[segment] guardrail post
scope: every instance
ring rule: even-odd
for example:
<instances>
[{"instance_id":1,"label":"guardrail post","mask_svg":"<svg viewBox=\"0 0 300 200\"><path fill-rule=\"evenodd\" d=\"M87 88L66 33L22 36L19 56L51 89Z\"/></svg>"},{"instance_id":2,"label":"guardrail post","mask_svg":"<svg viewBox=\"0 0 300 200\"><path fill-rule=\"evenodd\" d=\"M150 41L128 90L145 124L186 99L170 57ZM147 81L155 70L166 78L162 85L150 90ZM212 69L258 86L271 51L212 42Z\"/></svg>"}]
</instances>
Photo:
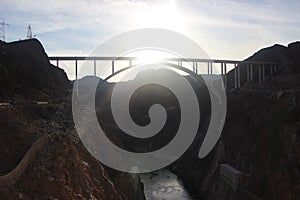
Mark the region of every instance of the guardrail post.
<instances>
[{"instance_id":1,"label":"guardrail post","mask_svg":"<svg viewBox=\"0 0 300 200\"><path fill-rule=\"evenodd\" d=\"M59 59L57 59L56 62L56 66L59 67Z\"/></svg>"}]
</instances>

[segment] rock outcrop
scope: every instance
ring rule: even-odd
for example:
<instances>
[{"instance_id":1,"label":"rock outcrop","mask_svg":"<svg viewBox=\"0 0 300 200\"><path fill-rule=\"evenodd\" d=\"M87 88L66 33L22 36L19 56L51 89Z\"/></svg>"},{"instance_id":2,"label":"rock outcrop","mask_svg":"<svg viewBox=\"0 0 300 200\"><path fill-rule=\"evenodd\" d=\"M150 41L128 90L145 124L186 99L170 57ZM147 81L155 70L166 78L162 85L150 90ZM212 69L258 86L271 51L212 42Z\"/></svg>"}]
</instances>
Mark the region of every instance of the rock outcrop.
<instances>
[{"instance_id":1,"label":"rock outcrop","mask_svg":"<svg viewBox=\"0 0 300 200\"><path fill-rule=\"evenodd\" d=\"M250 75L250 65L251 63L253 74L253 81L259 82L259 72L262 79L262 74L264 74L266 78L270 77L271 73L274 75L280 73L280 74L289 73L297 73L300 71L298 66L299 66L300 62L299 56L300 42L295 42L290 44L286 47L282 45L277 44L260 50L239 64L238 66L240 70L239 75L240 73L240 81L243 86L247 81L247 65L248 67L248 72ZM236 70L232 69L227 75L227 81L229 89L235 89L235 74ZM270 63L279 63L275 69L275 65ZM266 64L262 64L263 61Z\"/></svg>"},{"instance_id":2,"label":"rock outcrop","mask_svg":"<svg viewBox=\"0 0 300 200\"><path fill-rule=\"evenodd\" d=\"M66 91L71 86L65 72L61 69L53 65L51 65L41 43L36 39L29 39L31 40L26 40L7 43L1 41L0 48L0 69L2 73L0 79L1 84L0 93L1 98L10 97L17 95L23 96L28 99L38 99L42 96L52 97L56 98L62 95L66 95Z\"/></svg>"},{"instance_id":3,"label":"rock outcrop","mask_svg":"<svg viewBox=\"0 0 300 200\"><path fill-rule=\"evenodd\" d=\"M144 199L141 183L139 179L106 168L87 151L79 139L72 120L71 97L69 90L71 85L64 71L57 67L50 64L47 56L40 42L35 39L8 43L0 42L0 68L3 74L0 78L0 103L4 102L9 104L0 104L0 160L0 199L79 199L106 199L111 200L126 199ZM46 101L46 104L36 104L37 101Z\"/></svg>"},{"instance_id":4,"label":"rock outcrop","mask_svg":"<svg viewBox=\"0 0 300 200\"><path fill-rule=\"evenodd\" d=\"M276 75L272 76L268 75L265 80L260 84L255 81L245 84L239 89L228 92L228 102L226 122L219 143L207 157L201 160L197 159L197 154L202 140L198 140L182 158L172 166L174 171L198 191L201 191L204 199L226 199L230 200L237 199L260 199L295 200L300 198L299 180L300 168L300 141L299 137L300 133L300 92L299 55L300 47L298 41L286 47L277 45L260 51L246 60L269 61L281 61L280 69ZM244 173L244 180L239 186L237 192L233 191L229 184L220 178L220 163L228 163Z\"/></svg>"}]
</instances>

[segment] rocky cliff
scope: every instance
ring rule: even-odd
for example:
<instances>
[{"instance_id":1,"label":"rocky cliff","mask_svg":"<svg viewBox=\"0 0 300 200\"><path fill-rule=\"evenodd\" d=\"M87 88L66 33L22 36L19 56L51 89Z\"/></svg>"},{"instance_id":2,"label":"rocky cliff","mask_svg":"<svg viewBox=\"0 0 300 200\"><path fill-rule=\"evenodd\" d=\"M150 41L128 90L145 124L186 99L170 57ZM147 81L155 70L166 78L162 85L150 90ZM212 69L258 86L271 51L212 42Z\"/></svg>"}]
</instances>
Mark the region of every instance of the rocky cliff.
<instances>
[{"instance_id":1,"label":"rocky cliff","mask_svg":"<svg viewBox=\"0 0 300 200\"><path fill-rule=\"evenodd\" d=\"M53 65L51 65L41 43L35 39L29 39L31 40L26 40L7 43L0 41L0 65L1 75L0 80L1 84L0 93L1 98L12 97L18 95L22 96L28 99L39 99L46 95L46 98L53 97L57 98L61 95L66 95L67 90L70 85L65 72L61 69Z\"/></svg>"},{"instance_id":2,"label":"rocky cliff","mask_svg":"<svg viewBox=\"0 0 300 200\"><path fill-rule=\"evenodd\" d=\"M300 141L299 137L300 133L300 91L299 56L300 47L299 42L291 44L287 47L276 45L272 47L261 50L246 60L269 61L281 61L280 69L276 75L267 75L266 80L260 84L255 81L243 85L240 89L234 90L229 92L227 97L228 102L226 122L219 143L207 157L201 160L197 159L197 154L202 140L196 140L187 153L176 163L172 166L174 171L193 186L195 190L202 192L204 199L283 199L295 200L300 198L300 161ZM220 164L228 163L239 170L243 173L243 181L239 186L237 191L233 191L230 185L220 178Z\"/></svg>"},{"instance_id":3,"label":"rocky cliff","mask_svg":"<svg viewBox=\"0 0 300 200\"><path fill-rule=\"evenodd\" d=\"M300 92L299 55L300 43L296 42L286 46L276 45L260 50L240 64L240 68L242 76L242 88L228 91L228 107L225 125L220 140L211 153L206 158L199 160L198 153L209 123L210 102L207 98L207 88L191 77L186 77L197 94L202 113L199 131L191 147L176 162L168 167L183 179L187 187L197 193L201 193L203 199L288 199L300 199L300 193L300 170L299 138L300 130ZM108 136L115 144L124 149L137 152L149 152L160 148L172 139L180 113L178 103L172 93L166 88L151 84L138 89L131 98L129 108L132 119L138 124L145 125L149 123L148 111L150 106L158 103L163 105L167 111L168 119L162 131L153 138L142 139L138 141L134 138L129 138L116 126L110 109L110 100L112 89L114 85L101 81L103 88L99 87L96 96L96 106L102 114L97 117L101 124L108 132ZM246 84L245 77L246 67L245 63L249 61L280 62L276 73L266 73L266 79L260 83L256 79ZM220 178L220 167L221 163L227 163L234 167L242 172L242 181L235 192L227 182ZM146 80L158 75L167 78L167 74L162 70L154 72L140 73L136 78ZM229 73L228 78L229 83L233 83L234 70ZM258 71L254 71L254 76L258 75ZM118 138L112 137L117 134Z\"/></svg>"},{"instance_id":4,"label":"rocky cliff","mask_svg":"<svg viewBox=\"0 0 300 200\"><path fill-rule=\"evenodd\" d=\"M61 69L50 64L47 56L40 42L34 38L30 40L8 43L0 42L0 68L3 74L0 78L0 149L0 195L0 199L99 199L144 199L141 182L134 177L125 175L103 166L100 162L93 158L83 146L76 133L72 119L70 85L65 72ZM36 101L47 101L47 104L37 104Z\"/></svg>"},{"instance_id":5,"label":"rocky cliff","mask_svg":"<svg viewBox=\"0 0 300 200\"><path fill-rule=\"evenodd\" d=\"M240 77L241 85L244 85L247 81L247 64L250 75L250 64L252 65L253 75L253 81L259 81L259 67L261 67L261 77L263 72L266 77L270 77L271 73L275 74L278 73L282 74L285 73L299 73L299 67L300 61L299 56L300 42L295 42L288 45L287 47L282 45L277 44L260 50L248 58L241 62L238 66L240 70ZM234 78L236 70L232 70L227 74L228 84L228 89L234 89ZM271 69L271 64L267 63L280 63L280 65L275 68ZM265 62L264 66L261 64L255 64L255 62Z\"/></svg>"}]
</instances>

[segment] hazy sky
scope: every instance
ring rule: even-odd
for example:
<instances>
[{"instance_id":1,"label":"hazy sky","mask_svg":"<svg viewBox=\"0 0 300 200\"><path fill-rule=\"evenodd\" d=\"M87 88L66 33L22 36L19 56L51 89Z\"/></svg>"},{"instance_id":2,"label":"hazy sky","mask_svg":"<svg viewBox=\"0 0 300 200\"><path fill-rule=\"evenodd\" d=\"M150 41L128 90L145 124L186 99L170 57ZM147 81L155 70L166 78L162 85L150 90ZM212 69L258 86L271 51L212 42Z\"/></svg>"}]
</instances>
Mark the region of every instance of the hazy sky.
<instances>
[{"instance_id":1,"label":"hazy sky","mask_svg":"<svg viewBox=\"0 0 300 200\"><path fill-rule=\"evenodd\" d=\"M153 27L171 29L187 35L203 47L211 58L228 59L243 59L249 56L259 49L277 43L286 45L290 42L300 40L300 0L246 0L242 1L230 0L204 0L184 1L177 0L173 1L131 0L51 0L44 1L26 0L1 0L0 9L0 20L4 20L10 25L6 27L6 40L11 41L26 38L28 23L32 28L33 34L42 42L48 55L86 55L105 40L119 33L138 28Z\"/></svg>"}]
</instances>

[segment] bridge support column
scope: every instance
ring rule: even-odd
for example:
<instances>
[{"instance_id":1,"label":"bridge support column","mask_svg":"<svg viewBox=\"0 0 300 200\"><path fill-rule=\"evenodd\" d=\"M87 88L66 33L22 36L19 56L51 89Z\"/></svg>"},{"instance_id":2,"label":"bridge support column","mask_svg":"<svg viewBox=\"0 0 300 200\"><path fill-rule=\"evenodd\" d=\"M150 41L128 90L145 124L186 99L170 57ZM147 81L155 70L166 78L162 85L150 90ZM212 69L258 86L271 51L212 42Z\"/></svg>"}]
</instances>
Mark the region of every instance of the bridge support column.
<instances>
[{"instance_id":1,"label":"bridge support column","mask_svg":"<svg viewBox=\"0 0 300 200\"><path fill-rule=\"evenodd\" d=\"M224 63L224 76L225 86L225 90L227 90L227 63Z\"/></svg>"},{"instance_id":2,"label":"bridge support column","mask_svg":"<svg viewBox=\"0 0 300 200\"><path fill-rule=\"evenodd\" d=\"M265 80L265 65L262 65L262 80Z\"/></svg>"},{"instance_id":3,"label":"bridge support column","mask_svg":"<svg viewBox=\"0 0 300 200\"><path fill-rule=\"evenodd\" d=\"M193 72L195 73L195 62L193 60L193 66L192 64L193 68Z\"/></svg>"},{"instance_id":4,"label":"bridge support column","mask_svg":"<svg viewBox=\"0 0 300 200\"><path fill-rule=\"evenodd\" d=\"M182 68L182 61L180 60L178 60L178 66L181 66Z\"/></svg>"},{"instance_id":5,"label":"bridge support column","mask_svg":"<svg viewBox=\"0 0 300 200\"><path fill-rule=\"evenodd\" d=\"M223 69L223 64L225 63L221 63L221 75L223 75L224 74Z\"/></svg>"},{"instance_id":6,"label":"bridge support column","mask_svg":"<svg viewBox=\"0 0 300 200\"><path fill-rule=\"evenodd\" d=\"M78 86L79 88L78 81L78 61L79 60L75 59L75 78L76 82L75 80L76 88L76 96L78 96Z\"/></svg>"},{"instance_id":7,"label":"bridge support column","mask_svg":"<svg viewBox=\"0 0 300 200\"><path fill-rule=\"evenodd\" d=\"M254 65L250 64L250 80L253 81L253 66Z\"/></svg>"},{"instance_id":8,"label":"bridge support column","mask_svg":"<svg viewBox=\"0 0 300 200\"><path fill-rule=\"evenodd\" d=\"M96 60L94 60L94 75L96 78Z\"/></svg>"},{"instance_id":9,"label":"bridge support column","mask_svg":"<svg viewBox=\"0 0 300 200\"><path fill-rule=\"evenodd\" d=\"M197 61L194 61L193 64L193 72L196 74L198 74L198 70L197 63L198 65Z\"/></svg>"},{"instance_id":10,"label":"bridge support column","mask_svg":"<svg viewBox=\"0 0 300 200\"><path fill-rule=\"evenodd\" d=\"M270 65L270 74L273 75L273 65Z\"/></svg>"},{"instance_id":11,"label":"bridge support column","mask_svg":"<svg viewBox=\"0 0 300 200\"><path fill-rule=\"evenodd\" d=\"M258 69L259 83L261 83L262 82L261 77L261 65L258 65Z\"/></svg>"},{"instance_id":12,"label":"bridge support column","mask_svg":"<svg viewBox=\"0 0 300 200\"><path fill-rule=\"evenodd\" d=\"M212 66L212 62L211 62L206 63L209 64L207 66L208 70L208 74L212 74L213 73Z\"/></svg>"},{"instance_id":13,"label":"bridge support column","mask_svg":"<svg viewBox=\"0 0 300 200\"><path fill-rule=\"evenodd\" d=\"M237 64L238 78L238 88L240 88L241 84L240 73L240 69L239 64Z\"/></svg>"},{"instance_id":14,"label":"bridge support column","mask_svg":"<svg viewBox=\"0 0 300 200\"><path fill-rule=\"evenodd\" d=\"M115 63L113 59L112 64L112 75L113 75L115 70L114 69L114 63Z\"/></svg>"},{"instance_id":15,"label":"bridge support column","mask_svg":"<svg viewBox=\"0 0 300 200\"><path fill-rule=\"evenodd\" d=\"M133 60L129 59L129 64L130 68L132 65L132 61Z\"/></svg>"},{"instance_id":16,"label":"bridge support column","mask_svg":"<svg viewBox=\"0 0 300 200\"><path fill-rule=\"evenodd\" d=\"M234 64L234 76L235 90L237 87L237 64Z\"/></svg>"},{"instance_id":17,"label":"bridge support column","mask_svg":"<svg viewBox=\"0 0 300 200\"><path fill-rule=\"evenodd\" d=\"M207 74L210 74L210 63L208 61L207 66Z\"/></svg>"},{"instance_id":18,"label":"bridge support column","mask_svg":"<svg viewBox=\"0 0 300 200\"><path fill-rule=\"evenodd\" d=\"M247 84L250 80L250 76L249 69L250 71L249 66L249 65L248 63L246 67L247 75Z\"/></svg>"}]
</instances>

